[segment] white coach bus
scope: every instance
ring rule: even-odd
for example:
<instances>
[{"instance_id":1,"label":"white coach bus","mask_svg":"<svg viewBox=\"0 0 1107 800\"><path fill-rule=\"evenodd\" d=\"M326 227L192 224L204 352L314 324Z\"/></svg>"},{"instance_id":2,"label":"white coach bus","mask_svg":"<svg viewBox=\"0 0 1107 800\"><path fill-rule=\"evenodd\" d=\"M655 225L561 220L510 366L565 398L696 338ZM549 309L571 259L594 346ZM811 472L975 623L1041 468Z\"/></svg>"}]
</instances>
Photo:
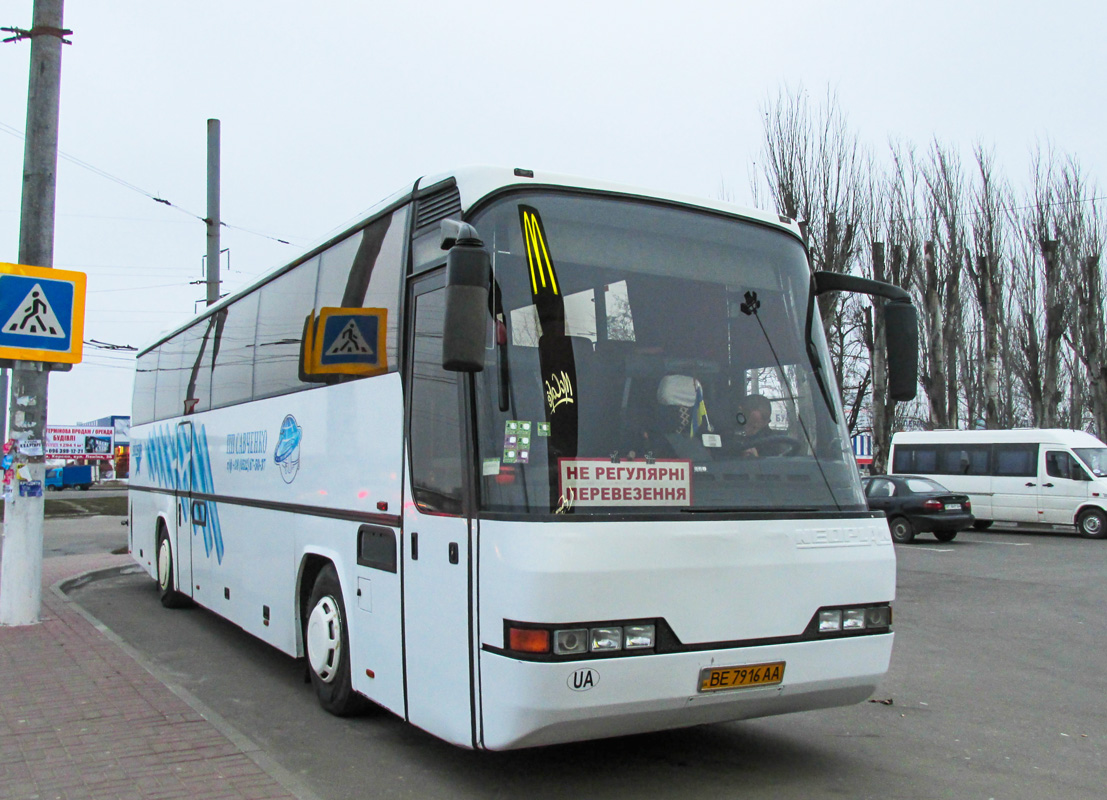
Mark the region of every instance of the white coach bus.
<instances>
[{"instance_id":1,"label":"white coach bus","mask_svg":"<svg viewBox=\"0 0 1107 800\"><path fill-rule=\"evenodd\" d=\"M910 473L932 478L953 491L970 495L976 528L983 531L994 523L1015 527L1074 526L1084 538L1107 538L1107 447L1098 438L1081 431L1053 429L1020 429L1007 430L900 432L893 435L890 458L893 473Z\"/></svg>"},{"instance_id":2,"label":"white coach bus","mask_svg":"<svg viewBox=\"0 0 1107 800\"><path fill-rule=\"evenodd\" d=\"M902 399L915 393L916 313L903 291L874 281L811 272L799 225L774 214L520 170L475 168L416 184L387 200L350 230L206 311L139 353L133 403L130 548L158 583L165 606L197 602L306 664L321 704L336 715L354 713L371 701L445 740L470 748L507 749L856 703L869 696L889 666L895 562L885 520L867 509L850 447L815 295L841 289L884 296L893 391ZM750 434L755 404L769 403L773 428Z\"/></svg>"}]
</instances>

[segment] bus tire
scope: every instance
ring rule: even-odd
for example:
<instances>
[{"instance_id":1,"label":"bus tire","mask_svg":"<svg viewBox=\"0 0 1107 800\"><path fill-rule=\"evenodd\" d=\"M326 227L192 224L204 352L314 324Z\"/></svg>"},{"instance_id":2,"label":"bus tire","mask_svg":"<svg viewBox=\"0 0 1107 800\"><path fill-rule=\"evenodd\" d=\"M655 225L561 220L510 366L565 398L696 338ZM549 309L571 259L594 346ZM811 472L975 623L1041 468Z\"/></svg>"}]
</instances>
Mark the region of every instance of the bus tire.
<instances>
[{"instance_id":1,"label":"bus tire","mask_svg":"<svg viewBox=\"0 0 1107 800\"><path fill-rule=\"evenodd\" d=\"M172 550L167 531L164 526L158 526L157 565L158 581L161 603L165 608L184 608L191 605L191 599L186 595L178 591L175 587L175 567Z\"/></svg>"},{"instance_id":2,"label":"bus tire","mask_svg":"<svg viewBox=\"0 0 1107 800\"><path fill-rule=\"evenodd\" d=\"M1102 510L1094 509L1088 509L1081 513L1077 520L1077 527L1079 532L1084 538L1095 539L1100 539L1107 538L1107 518Z\"/></svg>"},{"instance_id":3,"label":"bus tire","mask_svg":"<svg viewBox=\"0 0 1107 800\"><path fill-rule=\"evenodd\" d=\"M303 636L309 676L320 704L326 711L337 716L349 716L364 711L367 701L352 689L349 649L349 636L341 588L334 564L327 564L316 577L308 603Z\"/></svg>"},{"instance_id":4,"label":"bus tire","mask_svg":"<svg viewBox=\"0 0 1107 800\"><path fill-rule=\"evenodd\" d=\"M958 531L936 531L934 534L935 538L940 542L950 542L954 540L957 535Z\"/></svg>"},{"instance_id":5,"label":"bus tire","mask_svg":"<svg viewBox=\"0 0 1107 800\"><path fill-rule=\"evenodd\" d=\"M905 544L913 541L915 534L914 527L906 517L898 516L889 520L889 527L892 540L897 543Z\"/></svg>"},{"instance_id":6,"label":"bus tire","mask_svg":"<svg viewBox=\"0 0 1107 800\"><path fill-rule=\"evenodd\" d=\"M986 530L992 526L993 522L992 520L986 520L978 519L973 522L973 527L975 530L982 531Z\"/></svg>"}]
</instances>

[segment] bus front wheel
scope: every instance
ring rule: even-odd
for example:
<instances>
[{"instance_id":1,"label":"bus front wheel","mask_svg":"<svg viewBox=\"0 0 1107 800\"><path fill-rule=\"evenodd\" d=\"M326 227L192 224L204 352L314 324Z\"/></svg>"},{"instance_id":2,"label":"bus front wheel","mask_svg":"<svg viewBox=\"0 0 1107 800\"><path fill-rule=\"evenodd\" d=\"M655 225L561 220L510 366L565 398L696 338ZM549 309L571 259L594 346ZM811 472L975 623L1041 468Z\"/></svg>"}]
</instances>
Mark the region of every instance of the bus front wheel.
<instances>
[{"instance_id":1,"label":"bus front wheel","mask_svg":"<svg viewBox=\"0 0 1107 800\"><path fill-rule=\"evenodd\" d=\"M1081 514L1077 522L1077 526L1080 533L1083 537L1091 539L1098 539L1107 538L1107 519L1102 511L1095 509L1088 509Z\"/></svg>"},{"instance_id":2,"label":"bus front wheel","mask_svg":"<svg viewBox=\"0 0 1107 800\"><path fill-rule=\"evenodd\" d=\"M172 550L167 532L164 527L159 527L157 553L157 572L161 604L167 608L184 608L191 605L191 599L186 595L178 591L175 587L175 567Z\"/></svg>"},{"instance_id":3,"label":"bus front wheel","mask_svg":"<svg viewBox=\"0 0 1107 800\"><path fill-rule=\"evenodd\" d=\"M320 704L327 711L338 716L348 716L362 711L366 705L364 699L353 691L351 681L348 632L340 583L334 565L328 564L320 572L315 581L307 607L308 613L304 628L304 640L310 678Z\"/></svg>"}]
</instances>

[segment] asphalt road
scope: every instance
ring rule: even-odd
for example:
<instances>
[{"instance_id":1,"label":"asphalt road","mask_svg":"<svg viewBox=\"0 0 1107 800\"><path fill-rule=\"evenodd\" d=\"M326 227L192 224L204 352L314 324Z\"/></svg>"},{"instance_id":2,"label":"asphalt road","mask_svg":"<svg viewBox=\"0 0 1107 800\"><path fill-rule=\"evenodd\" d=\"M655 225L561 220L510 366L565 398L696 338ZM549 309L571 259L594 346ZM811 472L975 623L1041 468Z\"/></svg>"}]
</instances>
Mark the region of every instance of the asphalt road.
<instances>
[{"instance_id":1,"label":"asphalt road","mask_svg":"<svg viewBox=\"0 0 1107 800\"><path fill-rule=\"evenodd\" d=\"M848 708L509 753L469 752L444 744L383 711L354 719L338 719L319 710L300 664L202 609L167 611L160 606L153 580L135 569L88 583L72 592L80 604L156 665L157 669L216 711L325 800L355 797L700 798L1017 798L1102 798L1107 737L1107 618L1107 544L1066 534L961 533L951 544L939 544L925 536L897 549L899 566L892 668L874 700Z\"/></svg>"}]
</instances>

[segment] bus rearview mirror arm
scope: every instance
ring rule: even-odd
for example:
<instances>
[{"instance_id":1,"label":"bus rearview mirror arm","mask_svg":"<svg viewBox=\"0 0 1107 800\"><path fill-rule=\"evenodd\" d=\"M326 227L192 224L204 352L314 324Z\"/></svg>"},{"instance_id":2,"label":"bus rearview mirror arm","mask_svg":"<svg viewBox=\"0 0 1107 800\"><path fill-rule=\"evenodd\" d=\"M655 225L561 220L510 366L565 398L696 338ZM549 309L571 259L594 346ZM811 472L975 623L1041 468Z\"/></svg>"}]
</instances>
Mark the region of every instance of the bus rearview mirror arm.
<instances>
[{"instance_id":1,"label":"bus rearview mirror arm","mask_svg":"<svg viewBox=\"0 0 1107 800\"><path fill-rule=\"evenodd\" d=\"M442 237L441 246L448 251L447 257L442 362L443 369L456 372L478 372L483 370L491 269L491 260L475 228L469 224L445 219L441 224Z\"/></svg>"},{"instance_id":2,"label":"bus rearview mirror arm","mask_svg":"<svg viewBox=\"0 0 1107 800\"><path fill-rule=\"evenodd\" d=\"M908 401L914 399L917 393L918 375L918 334L917 311L908 292L901 288L888 283L860 277L817 270L814 274L815 295L819 295L832 291L845 291L886 298L883 308L885 319L885 341L888 369L888 392L891 399L898 401Z\"/></svg>"}]
</instances>

